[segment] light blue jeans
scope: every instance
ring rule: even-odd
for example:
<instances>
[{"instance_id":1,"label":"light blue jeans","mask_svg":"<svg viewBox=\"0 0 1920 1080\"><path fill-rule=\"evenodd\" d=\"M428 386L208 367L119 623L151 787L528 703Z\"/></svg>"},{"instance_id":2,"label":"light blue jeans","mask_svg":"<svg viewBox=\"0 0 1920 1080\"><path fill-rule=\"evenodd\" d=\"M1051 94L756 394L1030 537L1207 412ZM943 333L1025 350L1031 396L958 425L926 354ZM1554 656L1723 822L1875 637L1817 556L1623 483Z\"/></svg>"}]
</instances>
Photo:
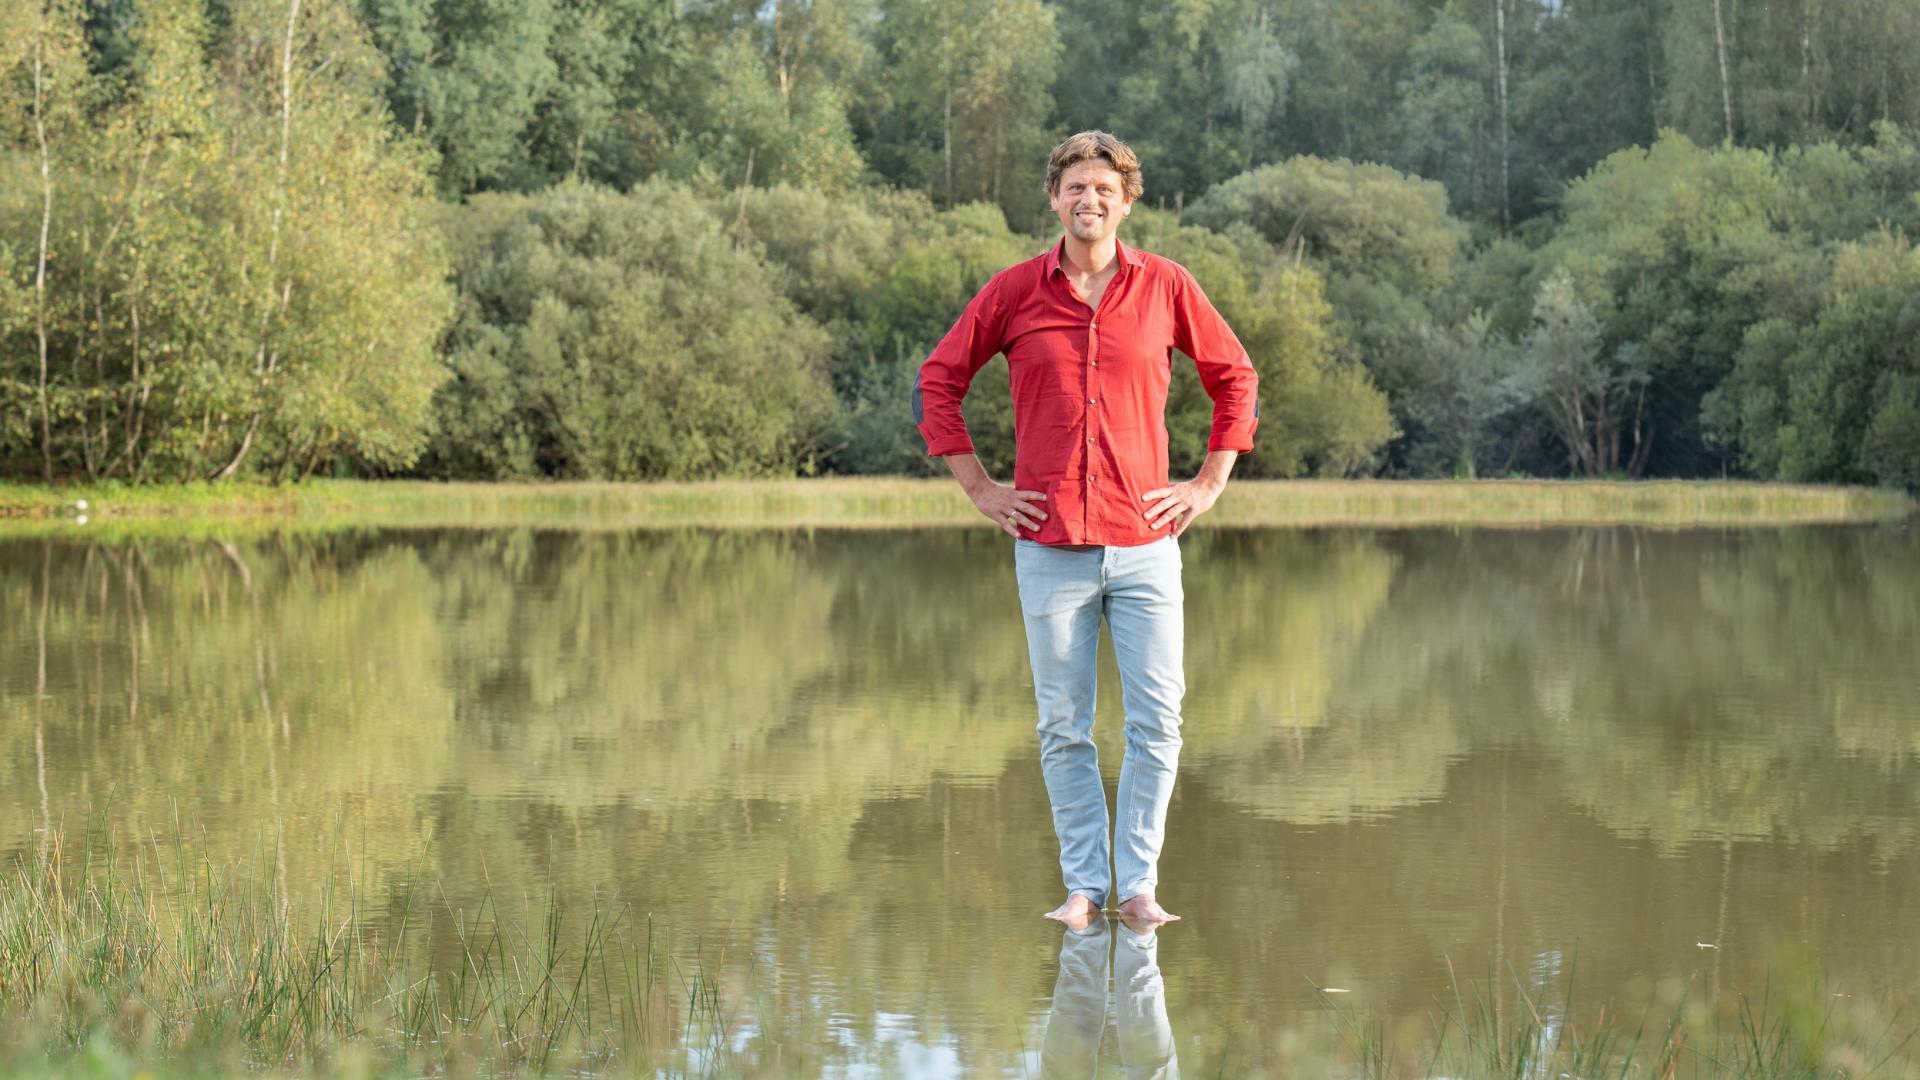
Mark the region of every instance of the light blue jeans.
<instances>
[{"instance_id":1,"label":"light blue jeans","mask_svg":"<svg viewBox=\"0 0 1920 1080\"><path fill-rule=\"evenodd\" d=\"M1142 546L1070 550L1016 540L1015 561L1037 703L1042 770L1050 798L1065 887L1104 907L1116 886L1120 902L1153 891L1179 755L1183 674L1183 592L1178 541L1171 536ZM1121 679L1125 746L1115 803L1117 823L1111 845L1105 792L1092 737L1095 712L1097 646L1103 617L1110 630Z\"/></svg>"},{"instance_id":2,"label":"light blue jeans","mask_svg":"<svg viewBox=\"0 0 1920 1080\"><path fill-rule=\"evenodd\" d=\"M1157 936L1152 930L1139 936L1123 927L1115 931L1105 918L1097 918L1084 931L1065 931L1059 961L1059 971L1041 1054L1041 1077L1087 1077L1097 1075L1099 1050L1108 1018L1109 964L1113 965L1112 992L1121 1074L1128 1077L1177 1078L1176 1046L1166 1008L1164 979L1157 964Z\"/></svg>"}]
</instances>

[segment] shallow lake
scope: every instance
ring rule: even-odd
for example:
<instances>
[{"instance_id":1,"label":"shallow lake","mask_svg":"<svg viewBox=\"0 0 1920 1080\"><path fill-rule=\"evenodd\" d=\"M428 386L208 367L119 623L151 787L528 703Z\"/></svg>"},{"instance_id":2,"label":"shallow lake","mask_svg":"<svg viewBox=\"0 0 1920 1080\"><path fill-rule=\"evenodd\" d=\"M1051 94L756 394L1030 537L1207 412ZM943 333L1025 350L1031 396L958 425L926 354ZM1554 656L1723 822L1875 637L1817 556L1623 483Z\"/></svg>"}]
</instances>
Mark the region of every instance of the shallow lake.
<instances>
[{"instance_id":1,"label":"shallow lake","mask_svg":"<svg viewBox=\"0 0 1920 1080\"><path fill-rule=\"evenodd\" d=\"M348 530L231 540L0 541L0 858L31 858L52 831L162 858L180 836L211 859L266 862L296 905L345 880L378 911L425 882L439 908L421 947L444 955L453 918L489 891L508 912L555 897L572 911L619 905L682 966L719 982L736 1060L804 1072L1025 1073L1176 1066L1199 1076L1276 1068L1344 1008L1414 1039L1443 1010L1602 1006L1627 1015L1680 994L1722 1003L1796 986L1912 1011L1920 999L1920 530L1904 525L1741 530L1199 530L1184 540L1188 619L1185 748L1161 871L1161 900L1186 918L1147 942L1106 923L1079 937L1039 918L1061 892L1034 737L1030 682L1006 539L983 530L759 532L733 531ZM1110 786L1119 766L1120 700L1104 644L1099 741Z\"/></svg>"}]
</instances>

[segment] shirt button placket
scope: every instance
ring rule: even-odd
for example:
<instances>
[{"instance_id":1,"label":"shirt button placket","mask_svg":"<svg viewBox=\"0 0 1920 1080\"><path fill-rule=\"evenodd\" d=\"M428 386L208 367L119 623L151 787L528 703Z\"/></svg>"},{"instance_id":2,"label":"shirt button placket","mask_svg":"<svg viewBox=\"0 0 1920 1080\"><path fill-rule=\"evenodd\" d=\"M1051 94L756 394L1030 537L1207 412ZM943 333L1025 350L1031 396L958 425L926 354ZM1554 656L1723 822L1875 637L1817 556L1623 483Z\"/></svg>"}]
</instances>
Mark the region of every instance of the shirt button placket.
<instances>
[{"instance_id":1,"label":"shirt button placket","mask_svg":"<svg viewBox=\"0 0 1920 1080\"><path fill-rule=\"evenodd\" d=\"M1087 375L1088 395L1087 424L1086 494L1082 501L1082 536L1087 536L1095 479L1094 448L1096 444L1094 410L1097 406L1099 394L1097 384L1098 354L1098 318L1089 321L1088 363L1089 367Z\"/></svg>"}]
</instances>

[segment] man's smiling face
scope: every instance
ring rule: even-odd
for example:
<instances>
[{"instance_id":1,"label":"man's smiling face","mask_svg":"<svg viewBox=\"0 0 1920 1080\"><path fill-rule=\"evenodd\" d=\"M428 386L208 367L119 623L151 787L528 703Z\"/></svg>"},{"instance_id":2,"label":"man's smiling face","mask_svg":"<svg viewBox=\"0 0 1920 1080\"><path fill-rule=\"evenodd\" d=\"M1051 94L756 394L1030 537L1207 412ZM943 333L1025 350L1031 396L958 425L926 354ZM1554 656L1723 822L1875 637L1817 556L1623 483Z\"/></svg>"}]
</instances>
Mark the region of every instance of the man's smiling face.
<instances>
[{"instance_id":1,"label":"man's smiling face","mask_svg":"<svg viewBox=\"0 0 1920 1080\"><path fill-rule=\"evenodd\" d=\"M1078 240L1090 244L1098 243L1114 235L1120 223L1130 213L1131 201L1125 196L1122 176L1102 159L1088 159L1072 165L1061 174L1057 191L1051 196L1050 203L1068 233Z\"/></svg>"}]
</instances>

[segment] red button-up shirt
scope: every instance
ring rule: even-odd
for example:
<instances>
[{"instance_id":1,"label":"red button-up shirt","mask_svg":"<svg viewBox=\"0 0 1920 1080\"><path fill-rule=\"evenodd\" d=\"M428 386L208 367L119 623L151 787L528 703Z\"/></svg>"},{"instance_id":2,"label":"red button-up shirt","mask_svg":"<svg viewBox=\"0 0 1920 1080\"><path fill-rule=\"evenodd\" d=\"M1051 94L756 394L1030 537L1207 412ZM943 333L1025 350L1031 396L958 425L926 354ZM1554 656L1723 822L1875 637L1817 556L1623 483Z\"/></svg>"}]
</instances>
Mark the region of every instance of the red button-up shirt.
<instances>
[{"instance_id":1,"label":"red button-up shirt","mask_svg":"<svg viewBox=\"0 0 1920 1080\"><path fill-rule=\"evenodd\" d=\"M916 423L933 457L973 452L960 407L975 374L998 352L1008 356L1017 446L1015 487L1044 493L1047 518L1029 538L1043 544L1143 545L1171 534L1172 518L1156 529L1145 518L1144 494L1168 485L1168 445L1165 411L1174 348L1192 357L1214 408L1209 450L1251 451L1257 423L1257 376L1243 347L1187 270L1173 261L1119 245L1117 270L1094 311L1074 292L1061 266L1062 245L999 273L981 290L920 368L913 396Z\"/></svg>"}]
</instances>

